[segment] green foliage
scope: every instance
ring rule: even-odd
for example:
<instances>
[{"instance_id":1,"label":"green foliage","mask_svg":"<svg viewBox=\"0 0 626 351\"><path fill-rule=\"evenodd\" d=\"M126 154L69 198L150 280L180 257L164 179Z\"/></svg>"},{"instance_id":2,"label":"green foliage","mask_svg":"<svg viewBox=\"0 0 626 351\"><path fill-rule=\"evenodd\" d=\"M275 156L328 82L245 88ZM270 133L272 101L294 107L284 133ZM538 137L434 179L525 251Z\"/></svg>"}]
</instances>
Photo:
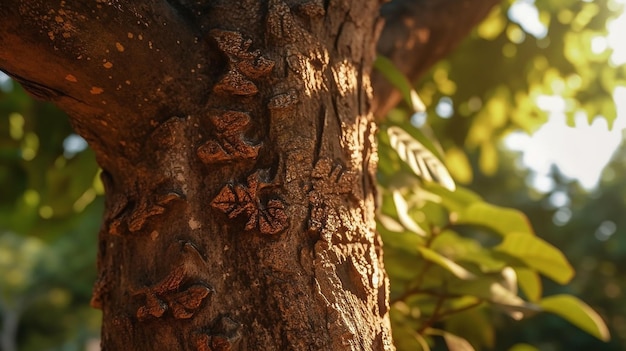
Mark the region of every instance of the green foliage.
<instances>
[{"instance_id":1,"label":"green foliage","mask_svg":"<svg viewBox=\"0 0 626 351\"><path fill-rule=\"evenodd\" d=\"M18 335L8 335L23 351L49 349L62 346L82 349L89 338L98 337L99 313L88 306L92 284L95 279L96 236L100 224L103 205L101 197L102 188L97 177L98 169L91 151L85 149L71 131L67 117L51 105L34 101L18 86L0 79L0 126L0 181L2 188L0 199L0 284L0 332L9 333L3 326L4 317L15 316L20 320ZM79 142L74 148L67 141L73 139Z\"/></svg>"},{"instance_id":2,"label":"green foliage","mask_svg":"<svg viewBox=\"0 0 626 351\"><path fill-rule=\"evenodd\" d=\"M428 176L422 168L410 167L415 173L402 172L403 163L417 163L436 158L424 148L411 160L403 156L413 143L423 145L405 133L401 144L388 141L384 136L380 138L380 152L392 154L395 149L400 157L379 172L382 183L383 203L379 228L385 244L386 267L390 275L392 290L391 301L394 319L394 333L398 326L396 340L411 338L407 346L428 350L434 336L441 336L450 350L470 350L494 347L493 338L471 331L476 318L465 319L466 327L460 319L453 320L458 336L447 330L437 330L434 326L448 321L449 317L459 313L492 310L500 311L515 319L522 319L543 311L557 314L602 340L608 340L608 330L601 318L580 300L568 295L540 298L541 282L537 276L542 275L564 285L572 279L574 271L562 252L547 242L536 236L526 217L519 211L488 204L479 196L466 189L455 191L446 188L447 177L440 185L431 181L442 178L436 173L442 168L429 166ZM480 327L490 331L493 327L486 322ZM525 295L517 294L519 285ZM472 339L471 345L465 338Z\"/></svg>"},{"instance_id":3,"label":"green foliage","mask_svg":"<svg viewBox=\"0 0 626 351\"><path fill-rule=\"evenodd\" d=\"M392 320L395 340L399 350L431 350L446 345L449 350L494 349L537 350L540 345L498 341L495 333L519 336L495 311L513 318L526 333L543 334L525 320L540 321L546 330L568 322L600 340L607 341L609 332L601 317L585 303L567 292L578 291L573 267L581 268L580 263L571 264L566 255L580 260L589 240L559 240L554 233L550 209L527 194L532 192L515 174L510 154L503 158L500 141L513 131L535 132L547 119L549 109L557 108L567 114L571 126L575 115L585 114L588 119L603 118L611 124L615 118L615 104L611 96L615 87L626 84L626 70L611 63L610 50L592 49L607 33L604 23L621 11L622 6L611 0L591 2L539 0L534 3L519 1L537 9L539 21L547 28L547 34L532 34L509 13L513 0L493 11L454 55L438 64L418 85L419 96L428 109L415 109L412 97L414 86L407 84L387 59L379 58L376 66L401 92L407 107L393 110L381 128L379 176L383 201L379 216L379 229L385 242L385 261L392 285ZM549 241L536 235L530 222L521 211L493 205L460 184L469 185L499 202L530 209L536 222L545 217L550 225L542 225L538 232ZM606 284L618 300L622 285L613 281ZM586 349L585 343L568 343L562 350ZM544 336L556 350L560 342ZM561 322L547 318L543 315L559 316ZM454 338L449 334L468 340L469 345ZM520 341L540 339L526 335ZM442 160L445 167L430 160ZM564 249L576 246L577 252ZM623 199L616 201L623 207Z\"/></svg>"},{"instance_id":4,"label":"green foliage","mask_svg":"<svg viewBox=\"0 0 626 351\"><path fill-rule=\"evenodd\" d=\"M432 118L427 122L434 129L446 151L446 158L456 161L448 163L452 175L466 174L455 179L463 184L470 184L472 170L462 153L477 153L480 173L494 175L499 163L497 150L502 139L513 131L535 132L548 118L547 110L556 109L565 113L569 124L574 126L574 117L582 114L590 121L602 117L611 125L617 115L612 95L615 87L626 85L626 66L617 66L611 62L611 48L603 49L606 22L621 12L624 5L613 0L587 1L536 0L533 5L531 1L516 1L537 8L539 21L545 26L548 35L536 37L525 31L523 26L509 18L512 1L505 1L501 8L496 8L486 20L481 23L470 39L465 41L455 54L437 64L429 75L416 85L420 97L429 108L429 115L437 116L437 106L448 101L454 113L446 118ZM525 20L532 22L533 18L527 12Z\"/></svg>"},{"instance_id":5,"label":"green foliage","mask_svg":"<svg viewBox=\"0 0 626 351\"><path fill-rule=\"evenodd\" d=\"M604 324L601 317L587 305L575 297L570 295L557 295L543 298L539 303L543 310L557 314L594 336L601 340L606 341L610 339L608 328Z\"/></svg>"}]
</instances>

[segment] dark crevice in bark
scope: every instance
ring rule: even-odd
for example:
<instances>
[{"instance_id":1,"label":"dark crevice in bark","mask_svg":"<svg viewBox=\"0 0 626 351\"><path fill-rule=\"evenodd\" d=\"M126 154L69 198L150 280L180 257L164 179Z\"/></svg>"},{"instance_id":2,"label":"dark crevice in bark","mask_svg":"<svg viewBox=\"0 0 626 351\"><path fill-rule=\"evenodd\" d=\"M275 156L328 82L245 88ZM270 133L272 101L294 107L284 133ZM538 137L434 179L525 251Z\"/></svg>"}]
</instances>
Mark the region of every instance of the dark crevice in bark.
<instances>
[{"instance_id":1,"label":"dark crevice in bark","mask_svg":"<svg viewBox=\"0 0 626 351\"><path fill-rule=\"evenodd\" d=\"M313 155L313 160L315 161L320 159L322 148L324 144L324 134L325 126L327 122L327 109L323 104L320 108L316 122L316 134L315 149ZM310 167L314 167L314 163L312 163Z\"/></svg>"}]
</instances>

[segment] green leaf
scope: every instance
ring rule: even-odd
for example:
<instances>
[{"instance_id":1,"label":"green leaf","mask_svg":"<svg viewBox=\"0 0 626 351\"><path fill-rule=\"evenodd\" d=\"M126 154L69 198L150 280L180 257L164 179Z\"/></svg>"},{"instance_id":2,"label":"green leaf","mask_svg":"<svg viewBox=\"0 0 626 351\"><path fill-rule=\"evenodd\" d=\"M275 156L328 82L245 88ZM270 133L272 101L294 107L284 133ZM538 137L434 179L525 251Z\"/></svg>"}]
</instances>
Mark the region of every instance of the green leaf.
<instances>
[{"instance_id":1,"label":"green leaf","mask_svg":"<svg viewBox=\"0 0 626 351\"><path fill-rule=\"evenodd\" d=\"M514 269L517 275L518 283L521 289L524 293L529 301L533 302L537 302L541 299L542 291L542 285L541 280L537 272L529 269L519 267Z\"/></svg>"},{"instance_id":2,"label":"green leaf","mask_svg":"<svg viewBox=\"0 0 626 351\"><path fill-rule=\"evenodd\" d=\"M402 224L398 222L393 218L384 214L378 214L377 217L377 222L387 229L387 230L398 233L402 232L406 229L405 228Z\"/></svg>"},{"instance_id":3,"label":"green leaf","mask_svg":"<svg viewBox=\"0 0 626 351\"><path fill-rule=\"evenodd\" d=\"M600 316L589 306L574 296L562 294L544 298L538 303L545 311L556 314L593 336L603 341L607 342L610 338L609 330Z\"/></svg>"},{"instance_id":4,"label":"green leaf","mask_svg":"<svg viewBox=\"0 0 626 351\"><path fill-rule=\"evenodd\" d=\"M429 182L437 182L449 190L454 191L456 187L453 180L438 154L434 145L424 136L419 141L400 127L392 126L387 129L387 133L389 137L390 144L404 162L408 164L411 169L416 175Z\"/></svg>"},{"instance_id":5,"label":"green leaf","mask_svg":"<svg viewBox=\"0 0 626 351\"><path fill-rule=\"evenodd\" d=\"M385 77L395 88L399 90L406 103L410 106L413 111L418 112L425 112L426 108L423 102L419 98L419 97L406 77L394 64L391 60L379 54L374 63L374 68L381 72Z\"/></svg>"},{"instance_id":6,"label":"green leaf","mask_svg":"<svg viewBox=\"0 0 626 351\"><path fill-rule=\"evenodd\" d=\"M407 202L399 191L393 191L393 198L394 202L397 211L398 219L402 226L408 230L421 236L426 236L426 231L421 228L408 214L409 208Z\"/></svg>"},{"instance_id":7,"label":"green leaf","mask_svg":"<svg viewBox=\"0 0 626 351\"><path fill-rule=\"evenodd\" d=\"M529 267L534 269L544 275L561 284L565 284L571 280L574 275L574 270L561 251L540 238L523 233L516 232L508 234L504 239L502 243L495 247L496 251L507 254L520 260Z\"/></svg>"},{"instance_id":8,"label":"green leaf","mask_svg":"<svg viewBox=\"0 0 626 351\"><path fill-rule=\"evenodd\" d=\"M459 281L452 285L448 288L449 292L459 294L475 296L490 302L516 320L522 319L527 314L531 314L535 313L539 310L536 306L525 301L518 296L516 291L513 291L503 284L503 278L491 275L489 276L481 276L473 280Z\"/></svg>"},{"instance_id":9,"label":"green leaf","mask_svg":"<svg viewBox=\"0 0 626 351\"><path fill-rule=\"evenodd\" d=\"M495 338L495 327L492 314L487 311L483 303L482 307L477 307L457 312L451 315L443 320L445 330L454 334L462 337L479 350L488 349L490 350L494 348Z\"/></svg>"},{"instance_id":10,"label":"green leaf","mask_svg":"<svg viewBox=\"0 0 626 351\"><path fill-rule=\"evenodd\" d=\"M529 234L534 235L534 232L526 216L521 212L515 209L500 207L482 201L473 203L465 211L460 211L458 217L454 224L465 224L483 226L490 229L504 237L508 236L508 233L515 232L523 234Z\"/></svg>"},{"instance_id":11,"label":"green leaf","mask_svg":"<svg viewBox=\"0 0 626 351\"><path fill-rule=\"evenodd\" d=\"M477 202L483 202L482 198L470 190L462 187L457 187L453 192L436 183L424 183L422 186L424 190L438 196L442 205L451 212L458 213L465 210L469 206Z\"/></svg>"},{"instance_id":12,"label":"green leaf","mask_svg":"<svg viewBox=\"0 0 626 351\"><path fill-rule=\"evenodd\" d=\"M476 351L469 342L463 338L451 333L444 330L429 328L425 330L425 335L438 335L443 337L445 341L449 351Z\"/></svg>"},{"instance_id":13,"label":"green leaf","mask_svg":"<svg viewBox=\"0 0 626 351\"><path fill-rule=\"evenodd\" d=\"M540 350L531 345L523 343L519 344L517 344L511 347L508 351L538 351Z\"/></svg>"},{"instance_id":14,"label":"green leaf","mask_svg":"<svg viewBox=\"0 0 626 351\"><path fill-rule=\"evenodd\" d=\"M443 336L449 351L475 351L471 344L466 340L458 336L451 333L445 332L444 331Z\"/></svg>"},{"instance_id":15,"label":"green leaf","mask_svg":"<svg viewBox=\"0 0 626 351\"><path fill-rule=\"evenodd\" d=\"M492 251L484 248L477 240L470 238L465 238L450 230L443 230L432 242L430 248L446 257L450 258L457 262L468 262L477 265L481 272L488 273L500 272L507 264L507 262L494 256Z\"/></svg>"},{"instance_id":16,"label":"green leaf","mask_svg":"<svg viewBox=\"0 0 626 351\"><path fill-rule=\"evenodd\" d=\"M473 279L475 278L475 275L453 261L443 256L436 252L425 247L419 247L418 249L424 258L425 259L438 265L445 269L459 278L464 280Z\"/></svg>"}]
</instances>

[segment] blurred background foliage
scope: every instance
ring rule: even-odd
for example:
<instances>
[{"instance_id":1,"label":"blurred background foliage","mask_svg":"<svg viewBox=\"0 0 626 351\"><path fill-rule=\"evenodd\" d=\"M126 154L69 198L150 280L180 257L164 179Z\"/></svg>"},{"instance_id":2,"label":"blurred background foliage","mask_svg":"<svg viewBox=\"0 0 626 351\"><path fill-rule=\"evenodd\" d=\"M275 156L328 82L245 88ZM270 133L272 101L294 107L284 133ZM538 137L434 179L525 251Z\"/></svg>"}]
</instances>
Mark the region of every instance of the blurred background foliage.
<instances>
[{"instance_id":1,"label":"blurred background foliage","mask_svg":"<svg viewBox=\"0 0 626 351\"><path fill-rule=\"evenodd\" d=\"M383 198L379 226L385 245L385 263L392 282L392 320L395 341L399 350L624 350L626 346L624 256L626 245L623 223L626 152L621 132L626 128L626 21L623 1L607 0L593 1L521 0L504 2L474 32L453 55L436 65L428 76L413 84L426 109L408 90L403 92L404 100L381 127L379 177ZM607 323L612 339L606 343L602 325L580 300L591 306ZM446 191L448 175L439 168L437 159L443 160L458 189L452 193ZM546 242L522 245L520 232L541 237ZM532 228L524 227L521 212L509 212L506 208L517 208L527 215ZM384 59L378 60L377 68L394 76ZM410 138L398 134L397 127L409 132ZM577 272L574 278L568 275L571 268ZM579 308L579 315L566 315Z\"/></svg>"},{"instance_id":2,"label":"blurred background foliage","mask_svg":"<svg viewBox=\"0 0 626 351\"><path fill-rule=\"evenodd\" d=\"M72 133L67 116L50 104L35 101L26 94L20 86L3 76L0 81L0 349L4 351L27 350L84 350L87 341L99 335L100 312L89 308L92 284L95 279L96 235L100 225L103 208L102 188L97 176L98 168L93 155L82 139Z\"/></svg>"},{"instance_id":3,"label":"blurred background foliage","mask_svg":"<svg viewBox=\"0 0 626 351\"><path fill-rule=\"evenodd\" d=\"M559 350L626 350L626 239L624 235L626 203L626 145L616 149L597 183L581 185L581 179L566 172L558 162L547 170L533 167L528 150L540 142L523 135L542 132L550 123L562 126L547 133L565 132L566 125L580 130L593 125L619 132L626 127L626 112L616 108L626 96L614 93L626 85L626 65L618 58L626 56L626 23L619 28L614 20L623 12L624 1L507 0L485 20L452 56L436 65L426 77L412 83L427 108L423 111L403 101L382 125L379 179L384 200L379 228L385 240L385 260L392 282L392 313L395 340L399 350L472 350L554 351ZM2 351L81 350L98 334L100 314L89 307L91 285L95 278L96 238L103 208L102 190L94 157L81 138L73 134L67 118L53 106L31 100L17 84L0 75L0 338ZM573 295L588 304L607 322L612 340L605 342L555 314L537 313L543 296ZM389 127L400 127L425 146L420 155L434 155L425 167L443 187L428 182L424 172L417 174L390 145ZM549 252L547 265L519 258L504 245L508 225L538 236ZM579 164L605 158L614 150L601 148L602 140L583 132L567 151ZM472 204L497 204L481 224L462 216ZM458 187L455 192L446 191L443 171L437 167L438 153ZM538 145L547 153L565 140L554 134L552 143ZM519 212L508 212L501 207L517 208L528 216L532 229ZM467 286L467 277L478 276L479 286ZM491 223L504 223L506 227L485 229ZM565 255L561 258L550 249L557 248ZM502 291L499 295L490 290L494 285ZM577 273L569 280L570 269Z\"/></svg>"}]
</instances>

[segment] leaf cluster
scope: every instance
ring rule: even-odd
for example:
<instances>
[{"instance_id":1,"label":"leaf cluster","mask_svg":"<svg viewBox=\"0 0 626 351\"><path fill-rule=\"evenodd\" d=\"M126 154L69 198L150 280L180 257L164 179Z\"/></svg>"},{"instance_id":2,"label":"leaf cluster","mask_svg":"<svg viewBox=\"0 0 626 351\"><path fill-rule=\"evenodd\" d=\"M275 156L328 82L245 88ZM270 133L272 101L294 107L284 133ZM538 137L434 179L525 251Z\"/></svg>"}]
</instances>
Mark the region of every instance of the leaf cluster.
<instances>
[{"instance_id":1,"label":"leaf cluster","mask_svg":"<svg viewBox=\"0 0 626 351\"><path fill-rule=\"evenodd\" d=\"M494 346L494 328L488 314L499 312L516 320L527 318L542 312L554 313L603 341L609 338L607 327L597 313L576 297L564 294L543 297L541 276L566 285L574 276L573 268L560 250L536 235L525 215L519 211L490 204L468 189L450 186L451 179L443 168L426 166L431 174L425 176L421 169L411 166L438 158L407 132L400 141L391 142L400 127L425 137L419 130L407 124L386 126L380 136L380 152L390 156L380 166L379 175L383 200L379 215L379 230L385 243L385 265L391 281L391 312L395 340L399 349L418 349L429 350L436 337L442 337L450 350L466 350ZM413 157L407 157L407 150L413 150ZM432 179L444 179L436 183Z\"/></svg>"}]
</instances>

